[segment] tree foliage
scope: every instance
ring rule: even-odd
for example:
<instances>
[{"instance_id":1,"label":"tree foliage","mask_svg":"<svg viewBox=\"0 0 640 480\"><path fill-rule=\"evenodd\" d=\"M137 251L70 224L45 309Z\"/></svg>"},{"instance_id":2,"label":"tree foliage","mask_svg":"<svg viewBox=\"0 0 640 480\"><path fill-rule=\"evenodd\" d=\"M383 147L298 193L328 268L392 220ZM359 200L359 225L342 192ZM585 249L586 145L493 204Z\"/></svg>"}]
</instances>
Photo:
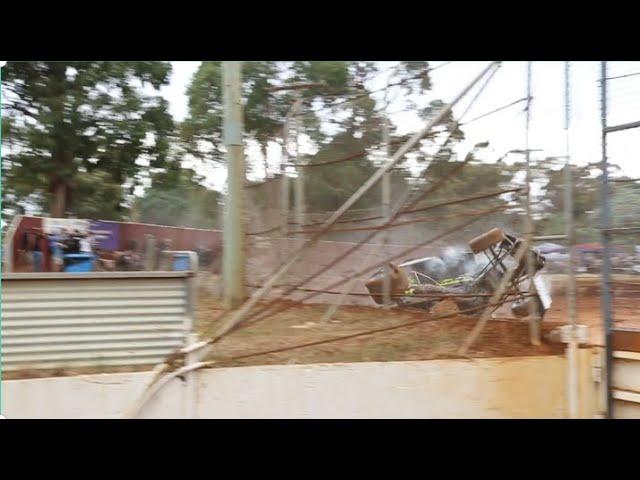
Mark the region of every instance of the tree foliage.
<instances>
[{"instance_id":1,"label":"tree foliage","mask_svg":"<svg viewBox=\"0 0 640 480\"><path fill-rule=\"evenodd\" d=\"M93 192L84 190L80 200L74 186L80 172L85 171L103 179L106 173L117 186L134 180L140 168L139 159L146 158L151 167L163 167L174 122L167 110L167 102L158 93L159 88L168 83L171 67L168 62L9 62L3 70L3 124L3 142L8 148L3 156L7 166L4 172L7 183L17 196L23 196L41 189L52 216L61 216L68 210L77 213L77 207ZM148 142L149 133L154 138Z\"/></svg>"},{"instance_id":2,"label":"tree foliage","mask_svg":"<svg viewBox=\"0 0 640 480\"><path fill-rule=\"evenodd\" d=\"M224 164L222 62L202 62L187 89L188 114L177 130L158 89L168 83L171 68L168 62L9 62L3 70L2 171L4 207L19 212L21 199L40 204L44 214L63 215L67 210L80 217L114 219L130 216L143 222L202 227L219 227L218 213L222 195L203 186L203 178L183 164L189 153L204 161L201 165ZM399 107L416 112L425 122L443 108L444 102L431 96L430 64L421 60L390 63L359 61L243 62L242 79L245 140L259 145L265 159L270 142L283 146L283 123L295 100L300 97L304 105L298 119L316 152L301 159L312 164L331 161L364 152L357 158L324 166L304 168L306 210L311 214L335 210L364 183L387 157L383 144L383 120ZM444 180L455 168L458 172L416 206L423 207L523 184L523 162L511 164L471 161L462 168L455 151L465 135L451 112L436 127L436 131L392 170L392 203L408 188L428 187ZM498 206L506 209L484 221L519 231L523 226L522 196L511 194L468 203L456 203L400 218L404 220L431 215L438 220L422 222L393 232L411 232L416 242L434 230L453 228L469 212ZM564 234L563 204L564 172L552 158L534 162L534 210L538 234ZM572 166L574 185L573 204L578 241L598 240L600 184L593 165ZM630 224L637 217L638 191L635 185L615 186L612 204L615 224ZM380 206L380 187L373 187L353 208L375 210ZM392 153L411 133L399 133L391 124ZM133 199L133 192L144 176L152 182L141 197ZM273 87L288 86L301 83L317 84L312 88L273 91ZM433 142L446 137L448 141L436 149Z\"/></svg>"},{"instance_id":3,"label":"tree foliage","mask_svg":"<svg viewBox=\"0 0 640 480\"><path fill-rule=\"evenodd\" d=\"M247 138L257 141L264 152L269 141L280 141L283 121L292 104L295 95L294 91L270 92L269 89L283 82L287 74L296 82L326 82L329 89L344 90L347 77L347 62L261 62L243 62L242 76L243 84L242 88L244 116L244 130ZM181 126L181 134L189 152L197 157L217 162L222 162L223 85L222 62L207 61L201 64L188 88L189 114ZM302 95L309 101L319 97L327 91L321 88L303 91ZM313 121L307 126L314 131L317 125Z\"/></svg>"},{"instance_id":4,"label":"tree foliage","mask_svg":"<svg viewBox=\"0 0 640 480\"><path fill-rule=\"evenodd\" d=\"M202 185L202 178L190 169L180 169L177 178L170 180L165 172L154 177L155 188L147 189L143 197L136 199L134 206L134 220L145 223L200 228L219 228L219 214L222 197L218 191L208 189Z\"/></svg>"},{"instance_id":5,"label":"tree foliage","mask_svg":"<svg viewBox=\"0 0 640 480\"><path fill-rule=\"evenodd\" d=\"M75 200L74 203L74 213L79 218L83 218L109 220L121 220L120 210L121 212L120 203L122 195L122 188L120 184L115 181L109 173L103 170L95 170L88 172L78 172L74 179L73 187Z\"/></svg>"},{"instance_id":6,"label":"tree foliage","mask_svg":"<svg viewBox=\"0 0 640 480\"><path fill-rule=\"evenodd\" d=\"M594 165L585 165L581 166L571 165L572 184L573 215L577 241L582 242L597 241L599 236L598 228L599 222L599 208L601 193L601 179L594 172ZM548 235L564 234L566 228L564 214L565 171L552 163L547 163L548 167L540 174L546 176L547 182L543 189L541 201L543 205L542 217L537 223L537 229L541 234Z\"/></svg>"}]
</instances>

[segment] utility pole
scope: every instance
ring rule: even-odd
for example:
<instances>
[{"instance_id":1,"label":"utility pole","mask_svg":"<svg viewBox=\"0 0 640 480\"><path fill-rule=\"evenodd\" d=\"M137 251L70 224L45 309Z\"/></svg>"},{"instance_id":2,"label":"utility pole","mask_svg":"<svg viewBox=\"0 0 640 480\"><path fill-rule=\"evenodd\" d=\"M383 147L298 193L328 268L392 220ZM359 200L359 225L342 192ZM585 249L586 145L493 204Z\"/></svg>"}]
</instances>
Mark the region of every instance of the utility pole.
<instances>
[{"instance_id":1,"label":"utility pole","mask_svg":"<svg viewBox=\"0 0 640 480\"><path fill-rule=\"evenodd\" d=\"M532 248L532 242L534 231L531 208L531 182L532 184L530 161L529 136L530 128L531 94L532 61L527 62L527 81L526 86L527 90L525 142L526 182L525 219L525 234L527 248ZM529 300L530 343L534 345L540 345L540 328L541 319L538 312L538 307L535 302ZM529 279L529 287L528 292L532 299L535 292L535 285L533 281L535 270L533 265L534 261L533 255L530 253L526 255L526 267Z\"/></svg>"},{"instance_id":2,"label":"utility pole","mask_svg":"<svg viewBox=\"0 0 640 480\"><path fill-rule=\"evenodd\" d=\"M287 245L288 227L290 204L290 195L289 178L286 170L289 165L288 160L289 154L288 149L290 133L290 127L291 117L295 115L302 103L302 99L297 97L287 114L284 121L283 132L283 146L280 166L281 172L281 227L280 232L282 239L279 251L280 258L279 265L285 262L289 249ZM284 87L280 87L282 90Z\"/></svg>"},{"instance_id":3,"label":"utility pole","mask_svg":"<svg viewBox=\"0 0 640 480\"><path fill-rule=\"evenodd\" d=\"M295 115L294 118L295 142L295 156L296 176L294 192L294 205L296 222L299 230L302 230L305 222L305 199L304 176L303 157L300 153L300 137L303 130L303 125L299 115ZM302 98L299 92L297 92L297 98L302 104Z\"/></svg>"},{"instance_id":4,"label":"utility pole","mask_svg":"<svg viewBox=\"0 0 640 480\"><path fill-rule=\"evenodd\" d=\"M606 418L613 418L612 376L613 350L612 340L613 318L611 284L611 261L610 250L611 240L609 228L611 227L611 214L607 143L607 112L608 108L607 87L607 61L601 61L601 123L602 131L601 138L602 158L601 169L602 173L601 212L600 224L601 232L601 239L603 246L603 252L601 282L601 306L604 323L605 343L605 352Z\"/></svg>"},{"instance_id":5,"label":"utility pole","mask_svg":"<svg viewBox=\"0 0 640 480\"><path fill-rule=\"evenodd\" d=\"M294 208L295 216L299 229L302 229L304 224L305 210L304 197L305 199L304 182L304 167L300 167L302 157L299 152L299 146L300 134L303 130L303 128L297 114L302 104L302 96L300 91L311 88L325 87L325 83L298 83L268 88L267 92L272 92L289 90L296 91L296 100L286 116L283 131L284 148L281 166L282 184L282 221L281 234L283 239L287 237L288 225L289 197L289 190L288 179L286 175L286 170L288 154L287 149L290 127L290 120L293 116L293 128L296 140L295 156L296 174L296 178L294 184ZM286 259L286 248L283 241L283 247L285 254L281 260Z\"/></svg>"},{"instance_id":6,"label":"utility pole","mask_svg":"<svg viewBox=\"0 0 640 480\"><path fill-rule=\"evenodd\" d=\"M286 245L288 233L289 192L289 184L286 170L288 163L288 150L287 150L289 134L288 129L288 113L283 126L283 141L281 158L280 163L280 184L281 188L280 211L281 211L280 218L280 234L281 238L280 245L278 249L278 265L282 264L286 261L287 247Z\"/></svg>"},{"instance_id":7,"label":"utility pole","mask_svg":"<svg viewBox=\"0 0 640 480\"><path fill-rule=\"evenodd\" d=\"M245 299L245 265L244 246L243 201L245 177L245 170L243 146L243 116L241 92L241 62L233 61L223 62L224 140L226 150L227 170L227 192L225 204L225 211L223 235L223 281L224 303L226 308L234 308L240 305Z\"/></svg>"},{"instance_id":8,"label":"utility pole","mask_svg":"<svg viewBox=\"0 0 640 480\"><path fill-rule=\"evenodd\" d=\"M567 352L569 367L568 375L569 383L568 389L569 411L570 418L578 418L578 398L579 394L578 387L578 345L576 340L577 328L576 288L575 267L575 233L573 213L573 185L570 158L570 135L569 131L570 121L570 65L567 60L564 65L565 101L564 117L565 141L564 210L565 218L565 231L569 256L567 295L568 314L571 334Z\"/></svg>"},{"instance_id":9,"label":"utility pole","mask_svg":"<svg viewBox=\"0 0 640 480\"><path fill-rule=\"evenodd\" d=\"M291 125L296 135L296 164L298 164L299 158L298 150L299 146L298 133L299 128L299 123L296 117L302 105L303 100L301 94L297 92L295 101L289 110L285 118L283 128L283 146L280 166L281 178L281 223L280 234L282 239L279 251L279 263L282 264L286 261L289 250L286 240L288 233L288 225L290 205L289 196L289 179L287 175L288 159L289 155L288 148ZM294 185L294 204L296 215L296 220L301 229L304 221L304 211L303 207L304 189L302 168L296 167L297 173L296 183ZM298 83L275 87L271 87L267 91L271 92L292 90L298 92L310 88L324 87L324 83ZM294 120L291 122L292 116Z\"/></svg>"}]
</instances>

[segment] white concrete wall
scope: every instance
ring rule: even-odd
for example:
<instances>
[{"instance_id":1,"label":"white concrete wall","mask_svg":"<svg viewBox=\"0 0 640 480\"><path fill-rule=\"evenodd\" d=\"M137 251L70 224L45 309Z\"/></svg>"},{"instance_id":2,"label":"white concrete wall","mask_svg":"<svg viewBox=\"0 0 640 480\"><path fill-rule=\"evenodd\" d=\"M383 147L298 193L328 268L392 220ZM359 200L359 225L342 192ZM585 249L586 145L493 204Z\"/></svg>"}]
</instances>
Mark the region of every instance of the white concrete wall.
<instances>
[{"instance_id":1,"label":"white concrete wall","mask_svg":"<svg viewBox=\"0 0 640 480\"><path fill-rule=\"evenodd\" d=\"M122 414L132 403L137 393L142 391L145 382L150 378L147 372L86 375L2 381L2 413L8 418L62 418L66 419L81 418L121 418ZM183 389L180 380L166 386L159 397L154 399L148 412L152 417L155 413L159 418L181 418L183 410ZM148 418L145 410L143 417Z\"/></svg>"},{"instance_id":2,"label":"white concrete wall","mask_svg":"<svg viewBox=\"0 0 640 480\"><path fill-rule=\"evenodd\" d=\"M518 418L527 417L562 418L565 408L563 358L555 357L531 359L494 359L474 361L448 360L417 362L397 362L251 367L239 369L219 369L207 371L198 386L197 411L202 418L229 418L236 417L267 418Z\"/></svg>"},{"instance_id":3,"label":"white concrete wall","mask_svg":"<svg viewBox=\"0 0 640 480\"><path fill-rule=\"evenodd\" d=\"M193 416L200 418L566 418L566 359L558 356L463 360L270 366L211 369L197 372ZM145 372L3 381L3 415L9 418L118 418L137 396L150 375ZM145 407L142 418L182 418L187 412L185 382L175 379ZM587 387L582 395L591 398L595 394ZM586 410L584 414L588 419L594 413Z\"/></svg>"}]
</instances>

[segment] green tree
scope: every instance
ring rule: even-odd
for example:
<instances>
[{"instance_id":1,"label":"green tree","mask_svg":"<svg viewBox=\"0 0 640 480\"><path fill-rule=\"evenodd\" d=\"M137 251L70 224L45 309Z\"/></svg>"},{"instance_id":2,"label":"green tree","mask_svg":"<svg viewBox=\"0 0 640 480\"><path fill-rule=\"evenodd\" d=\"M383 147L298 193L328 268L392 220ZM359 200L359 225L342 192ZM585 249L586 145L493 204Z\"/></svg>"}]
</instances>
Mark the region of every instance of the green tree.
<instances>
[{"instance_id":1,"label":"green tree","mask_svg":"<svg viewBox=\"0 0 640 480\"><path fill-rule=\"evenodd\" d=\"M321 127L321 123L334 124L340 131L344 131L365 118L360 109L368 102L374 103L366 84L380 72L380 65L375 62L318 61L264 62L243 62L244 130L247 138L257 141L266 157L266 148L269 142L282 143L282 130L285 118L297 96L301 96L305 105L302 121L307 133L315 143L327 144L332 138ZM222 80L222 62L203 62L196 73L187 91L189 102L189 114L181 126L181 135L189 152L201 159L217 162L223 162L222 120L223 116ZM424 93L430 88L427 62L399 62L394 68L393 84L397 94ZM294 91L290 90L272 91L273 87L292 85L300 83L314 83L315 87ZM339 113L347 113L343 119L337 119ZM354 98L362 103L347 101Z\"/></svg>"},{"instance_id":2,"label":"green tree","mask_svg":"<svg viewBox=\"0 0 640 480\"><path fill-rule=\"evenodd\" d=\"M426 196L419 195L420 201L411 208L419 211L401 217L402 221L422 219L419 223L405 228L412 233L412 241L416 241L425 236L452 229L481 212L495 208L500 210L492 214L487 215L472 225L456 233L457 238L468 239L493 227L499 227L517 231L521 229L511 206L516 197L513 193L477 198L470 201L466 199L514 187L512 172L501 162L491 163L477 160L474 151L482 148L487 144L478 144L475 150L468 153L464 159L458 158L451 149L443 148L434 155L424 171L420 175L421 179L417 184L423 189L439 186ZM426 158L420 162L427 162Z\"/></svg>"},{"instance_id":3,"label":"green tree","mask_svg":"<svg viewBox=\"0 0 640 480\"><path fill-rule=\"evenodd\" d=\"M6 183L17 196L25 196L33 192L42 191L51 216L62 217L68 210L76 213L80 204L88 199L79 197L74 189L76 182L83 185L83 179L77 178L80 173L108 172L111 183L121 186L127 181L134 181L140 168L139 159L146 158L151 167L163 167L169 144L169 136L174 128L172 119L167 110L167 103L159 94L159 88L168 83L171 68L169 62L144 62L9 62L3 70L3 125L3 143L9 148L4 151L3 175ZM119 214L123 208L119 202L112 204ZM93 195L92 189L85 189L81 195ZM112 190L113 194L122 198L125 193ZM95 174L104 179L104 174Z\"/></svg>"},{"instance_id":4,"label":"green tree","mask_svg":"<svg viewBox=\"0 0 640 480\"><path fill-rule=\"evenodd\" d=\"M344 91L347 74L347 62L243 62L242 73L244 106L244 129L246 138L257 141L266 157L266 148L269 141L281 142L281 136L284 119L292 104L294 96L293 91L272 92L268 89L283 83L285 78L289 76L289 82L324 82L328 87L302 91L304 98L309 101L320 98L327 93L327 89ZM201 64L188 88L189 114L181 126L181 135L189 153L201 159L216 162L223 162L223 146L222 129L223 113L222 82L222 62L206 61ZM306 125L314 136L319 132L319 123L312 120Z\"/></svg>"},{"instance_id":5,"label":"green tree","mask_svg":"<svg viewBox=\"0 0 640 480\"><path fill-rule=\"evenodd\" d=\"M147 189L142 197L136 199L133 207L134 213L134 220L147 223L198 228L216 228L220 226L218 218L222 196L219 192L207 188L201 184L202 180L192 169L180 169L175 177L176 169L168 169L168 172L159 173L153 177L153 187Z\"/></svg>"},{"instance_id":6,"label":"green tree","mask_svg":"<svg viewBox=\"0 0 640 480\"><path fill-rule=\"evenodd\" d=\"M628 184L621 183L617 184L612 184L612 190L610 200L611 222L611 227L634 227L638 225L640 216L640 186L630 183ZM601 202L598 207L588 214L588 218L591 225L593 225L594 237L598 239L599 235L597 228L600 223L602 212ZM634 233L632 234L620 235L615 238L615 243L622 244L637 244L640 235Z\"/></svg>"},{"instance_id":7,"label":"green tree","mask_svg":"<svg viewBox=\"0 0 640 480\"><path fill-rule=\"evenodd\" d=\"M386 113L385 102L374 102L372 92L365 90L346 106L350 114L340 123L341 130L327 143L320 146L319 152L310 160L310 164L329 162L364 150L365 155L343 162L305 168L307 207L312 211L333 211L341 205L376 171L380 162L386 161L387 156L383 151L382 136L383 118ZM407 188L414 189L425 185L424 176L434 183L458 164L453 153L453 146L465 136L450 114L440 122L439 132L431 135L424 143L446 134L448 140L435 155L428 155L416 148L411 154L412 162L402 161L391 172L391 194L393 204ZM428 75L428 64L424 62L404 62L394 67L389 83L403 95L423 94L431 85ZM375 186L355 205L353 209L368 209L369 212L354 212L346 217L377 216L381 210L381 189ZM433 230L433 225L420 223L410 226L392 229L392 237L411 241L424 238L425 233ZM420 112L425 119L437 113L443 106L443 102L435 100ZM400 136L391 124L390 139L392 143L391 152L395 151L399 145L408 139L408 135ZM444 188L444 194L433 194L420 204L429 205L442 200L452 193L452 189ZM367 233L346 233L331 235L332 239L355 239ZM363 65L359 79L379 73ZM378 219L354 225L359 227L381 223ZM410 163L422 170L417 173L406 166ZM401 216L400 221L416 218L421 215ZM438 222L439 227L447 226L445 222ZM358 85L360 80L352 80L353 84ZM492 169L486 176L495 173ZM390 96L398 96L397 91Z\"/></svg>"},{"instance_id":8,"label":"green tree","mask_svg":"<svg viewBox=\"0 0 640 480\"><path fill-rule=\"evenodd\" d=\"M577 242L597 241L599 235L598 231L599 219L593 216L600 203L601 191L601 181L599 176L594 174L595 165L586 165L582 166L572 165L571 167L573 186L573 214ZM537 231L545 235L565 234L564 203L564 168L558 167L557 162L545 162L540 174L548 180L543 190L541 199L543 207L542 217L537 224Z\"/></svg>"},{"instance_id":9,"label":"green tree","mask_svg":"<svg viewBox=\"0 0 640 480\"><path fill-rule=\"evenodd\" d=\"M71 185L73 189L75 198L74 205L74 213L80 218L84 218L108 220L120 220L120 203L122 196L122 189L121 185L114 181L112 177L109 173L102 170L94 170L90 172L82 171L77 173Z\"/></svg>"}]
</instances>

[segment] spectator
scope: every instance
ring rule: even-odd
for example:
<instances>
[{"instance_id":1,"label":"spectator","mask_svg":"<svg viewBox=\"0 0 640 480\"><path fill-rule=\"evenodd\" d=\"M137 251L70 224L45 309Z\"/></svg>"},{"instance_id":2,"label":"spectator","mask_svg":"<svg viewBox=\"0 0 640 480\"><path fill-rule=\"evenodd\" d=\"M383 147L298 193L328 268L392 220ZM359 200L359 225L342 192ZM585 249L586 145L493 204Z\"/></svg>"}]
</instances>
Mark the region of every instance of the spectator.
<instances>
[{"instance_id":1,"label":"spectator","mask_svg":"<svg viewBox=\"0 0 640 480\"><path fill-rule=\"evenodd\" d=\"M43 234L39 233L34 233L35 240L33 250L33 265L34 271L39 272L43 272L43 254L44 248L43 243L46 244L46 239Z\"/></svg>"},{"instance_id":2,"label":"spectator","mask_svg":"<svg viewBox=\"0 0 640 480\"><path fill-rule=\"evenodd\" d=\"M61 228L60 233L58 237L58 244L61 250L63 261L63 270L65 270L67 265L67 261L66 260L65 255L70 254L71 247L70 242L70 234L67 228Z\"/></svg>"},{"instance_id":3,"label":"spectator","mask_svg":"<svg viewBox=\"0 0 640 480\"><path fill-rule=\"evenodd\" d=\"M73 234L72 237L72 243L71 241L72 249L72 254L76 254L80 253L80 242L82 238L82 234L76 229Z\"/></svg>"},{"instance_id":4,"label":"spectator","mask_svg":"<svg viewBox=\"0 0 640 480\"><path fill-rule=\"evenodd\" d=\"M90 238L91 238L89 235L85 234L79 236L79 251L82 253L92 254L92 246Z\"/></svg>"},{"instance_id":5,"label":"spectator","mask_svg":"<svg viewBox=\"0 0 640 480\"><path fill-rule=\"evenodd\" d=\"M23 261L29 268L33 270L33 260L34 262L33 253L36 242L36 238L35 233L33 229L28 229L23 233L22 244L22 253Z\"/></svg>"},{"instance_id":6,"label":"spectator","mask_svg":"<svg viewBox=\"0 0 640 480\"><path fill-rule=\"evenodd\" d=\"M75 253L74 250L74 241L73 236L71 232L65 229L65 233L63 241L64 247L64 253L65 255L69 255Z\"/></svg>"},{"instance_id":7,"label":"spectator","mask_svg":"<svg viewBox=\"0 0 640 480\"><path fill-rule=\"evenodd\" d=\"M136 252L137 248L137 242L131 241L129 245L127 250L121 253L116 259L116 270L122 270L127 271L142 270L141 258L139 254Z\"/></svg>"},{"instance_id":8,"label":"spectator","mask_svg":"<svg viewBox=\"0 0 640 480\"><path fill-rule=\"evenodd\" d=\"M171 239L166 238L159 243L157 251L156 260L156 266L155 270L171 270L170 261L170 255L164 252L171 250L172 244Z\"/></svg>"},{"instance_id":9,"label":"spectator","mask_svg":"<svg viewBox=\"0 0 640 480\"><path fill-rule=\"evenodd\" d=\"M97 251L99 243L100 235L96 235L93 231L89 231L87 238L88 241L92 251L95 252Z\"/></svg>"},{"instance_id":10,"label":"spectator","mask_svg":"<svg viewBox=\"0 0 640 480\"><path fill-rule=\"evenodd\" d=\"M164 242L164 249L166 253L163 256L161 266L161 270L173 270L172 260L174 255L167 253L173 249L172 240L167 238Z\"/></svg>"},{"instance_id":11,"label":"spectator","mask_svg":"<svg viewBox=\"0 0 640 480\"><path fill-rule=\"evenodd\" d=\"M64 255L63 245L62 241L63 237L59 231L58 233L49 235L49 249L51 253L52 259L52 270L57 273L63 269L64 261L63 255Z\"/></svg>"}]
</instances>

